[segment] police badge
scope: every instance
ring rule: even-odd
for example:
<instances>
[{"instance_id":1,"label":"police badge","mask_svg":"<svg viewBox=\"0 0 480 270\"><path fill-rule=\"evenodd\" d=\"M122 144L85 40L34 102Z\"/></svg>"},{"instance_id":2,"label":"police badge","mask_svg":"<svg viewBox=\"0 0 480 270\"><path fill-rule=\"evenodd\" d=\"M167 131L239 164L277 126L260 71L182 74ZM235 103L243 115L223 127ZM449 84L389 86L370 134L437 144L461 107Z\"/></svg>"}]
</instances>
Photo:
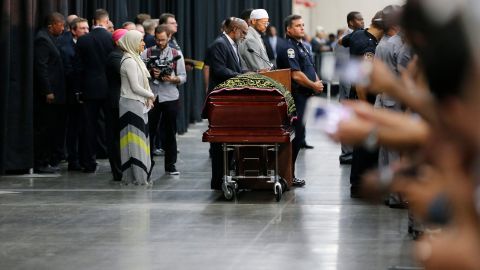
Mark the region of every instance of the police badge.
<instances>
[{"instance_id":1,"label":"police badge","mask_svg":"<svg viewBox=\"0 0 480 270\"><path fill-rule=\"evenodd\" d=\"M291 48L287 50L287 54L288 58L295 58L295 53L294 49Z\"/></svg>"}]
</instances>

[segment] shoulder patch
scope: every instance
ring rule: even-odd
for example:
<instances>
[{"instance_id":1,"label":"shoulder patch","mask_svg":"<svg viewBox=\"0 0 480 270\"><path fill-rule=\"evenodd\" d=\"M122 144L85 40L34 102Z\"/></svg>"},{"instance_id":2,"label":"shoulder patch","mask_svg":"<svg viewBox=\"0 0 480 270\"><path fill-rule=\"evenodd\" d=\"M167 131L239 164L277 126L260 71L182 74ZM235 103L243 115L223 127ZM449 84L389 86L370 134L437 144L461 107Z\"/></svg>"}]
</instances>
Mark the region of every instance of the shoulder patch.
<instances>
[{"instance_id":1,"label":"shoulder patch","mask_svg":"<svg viewBox=\"0 0 480 270\"><path fill-rule=\"evenodd\" d=\"M371 62L373 62L375 55L375 54L371 52L368 52L364 54L364 60Z\"/></svg>"},{"instance_id":2,"label":"shoulder patch","mask_svg":"<svg viewBox=\"0 0 480 270\"><path fill-rule=\"evenodd\" d=\"M287 50L287 54L288 58L295 58L295 52L293 48L291 48Z\"/></svg>"}]
</instances>

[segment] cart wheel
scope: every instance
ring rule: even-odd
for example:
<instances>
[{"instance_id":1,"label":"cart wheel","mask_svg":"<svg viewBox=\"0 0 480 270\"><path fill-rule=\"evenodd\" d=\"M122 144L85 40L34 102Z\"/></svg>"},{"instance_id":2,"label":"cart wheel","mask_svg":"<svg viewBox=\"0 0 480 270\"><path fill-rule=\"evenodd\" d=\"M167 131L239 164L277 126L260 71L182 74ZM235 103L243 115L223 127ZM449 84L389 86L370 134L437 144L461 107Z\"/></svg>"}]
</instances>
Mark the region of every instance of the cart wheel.
<instances>
[{"instance_id":1,"label":"cart wheel","mask_svg":"<svg viewBox=\"0 0 480 270\"><path fill-rule=\"evenodd\" d=\"M280 178L279 181L281 185L282 189L283 192L287 191L288 187L286 180L284 178Z\"/></svg>"},{"instance_id":2,"label":"cart wheel","mask_svg":"<svg viewBox=\"0 0 480 270\"><path fill-rule=\"evenodd\" d=\"M281 199L282 197L282 189L281 185L276 185L275 188L275 198L278 203Z\"/></svg>"},{"instance_id":3,"label":"cart wheel","mask_svg":"<svg viewBox=\"0 0 480 270\"><path fill-rule=\"evenodd\" d=\"M233 187L231 186L226 186L226 188L224 190L224 195L225 199L229 201L233 199L235 195L235 191Z\"/></svg>"}]
</instances>

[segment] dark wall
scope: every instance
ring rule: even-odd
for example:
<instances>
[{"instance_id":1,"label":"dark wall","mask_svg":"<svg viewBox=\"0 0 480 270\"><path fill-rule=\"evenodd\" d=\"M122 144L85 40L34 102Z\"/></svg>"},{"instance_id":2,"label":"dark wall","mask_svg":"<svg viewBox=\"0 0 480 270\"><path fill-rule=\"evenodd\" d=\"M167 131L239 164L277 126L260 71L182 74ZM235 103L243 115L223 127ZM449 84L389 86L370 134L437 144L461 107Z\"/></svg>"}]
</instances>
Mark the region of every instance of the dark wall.
<instances>
[{"instance_id":1,"label":"dark wall","mask_svg":"<svg viewBox=\"0 0 480 270\"><path fill-rule=\"evenodd\" d=\"M125 21L133 20L137 13L149 13L156 19L162 12L169 12L176 15L180 27L176 37L182 47L185 57L194 59L203 60L205 51L209 43L218 35L218 31L221 21L230 16L238 16L243 9L250 8L263 8L267 9L271 18L271 23L281 29L283 18L290 14L292 9L292 1L288 0L130 0L0 0L1 15L0 36L0 174L13 170L23 170L33 167L33 117L32 113L33 77L33 41L34 35L46 14L56 10L65 15L73 13L91 20L92 15L97 8L104 8L108 10L112 20L117 28ZM200 114L205 96L201 73L198 69L188 74L188 82L181 91L181 107L179 119L179 133L187 132L188 124L201 120Z\"/></svg>"}]
</instances>

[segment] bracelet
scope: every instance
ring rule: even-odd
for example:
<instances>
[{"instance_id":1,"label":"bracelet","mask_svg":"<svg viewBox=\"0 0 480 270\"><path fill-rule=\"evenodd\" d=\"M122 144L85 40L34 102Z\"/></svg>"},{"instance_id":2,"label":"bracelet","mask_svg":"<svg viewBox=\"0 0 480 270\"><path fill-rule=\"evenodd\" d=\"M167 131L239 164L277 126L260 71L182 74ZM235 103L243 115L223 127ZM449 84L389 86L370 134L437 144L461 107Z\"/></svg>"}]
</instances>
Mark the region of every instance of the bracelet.
<instances>
[{"instance_id":1,"label":"bracelet","mask_svg":"<svg viewBox=\"0 0 480 270\"><path fill-rule=\"evenodd\" d=\"M366 138L364 139L363 144L364 148L369 151L373 151L377 149L378 145L378 127L375 126L368 134Z\"/></svg>"}]
</instances>

